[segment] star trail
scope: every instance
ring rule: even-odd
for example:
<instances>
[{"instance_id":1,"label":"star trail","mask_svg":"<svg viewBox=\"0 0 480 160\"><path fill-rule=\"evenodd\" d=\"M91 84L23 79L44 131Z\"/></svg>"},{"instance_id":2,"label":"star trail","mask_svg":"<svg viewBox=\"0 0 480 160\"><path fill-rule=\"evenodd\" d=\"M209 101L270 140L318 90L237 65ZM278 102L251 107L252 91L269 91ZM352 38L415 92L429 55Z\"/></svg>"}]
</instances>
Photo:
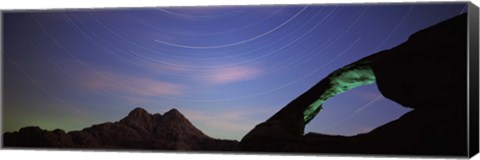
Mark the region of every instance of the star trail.
<instances>
[{"instance_id":1,"label":"star trail","mask_svg":"<svg viewBox=\"0 0 480 160\"><path fill-rule=\"evenodd\" d=\"M45 129L60 128L69 131L108 121L115 121L126 116L129 111L136 107L142 107L151 113L163 113L175 107L197 127L211 137L238 140L258 123L262 122L335 70L368 55L393 47L405 41L410 34L467 11L465 3L418 4L392 4L296 5L181 7L61 10L41 11L10 11L3 14L3 132L13 131L25 126L39 126ZM307 125L306 132L317 132L329 134L353 135L366 132L401 116L410 110L382 96L374 83L353 89L330 99L323 104L323 110Z\"/></svg>"}]
</instances>

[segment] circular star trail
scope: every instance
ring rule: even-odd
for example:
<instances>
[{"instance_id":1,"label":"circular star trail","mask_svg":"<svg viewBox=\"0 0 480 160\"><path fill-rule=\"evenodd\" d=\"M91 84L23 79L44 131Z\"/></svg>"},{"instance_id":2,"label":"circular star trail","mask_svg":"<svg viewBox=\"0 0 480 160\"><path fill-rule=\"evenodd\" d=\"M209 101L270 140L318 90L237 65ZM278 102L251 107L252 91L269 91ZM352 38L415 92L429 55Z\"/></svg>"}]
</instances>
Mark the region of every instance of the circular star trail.
<instances>
[{"instance_id":1,"label":"circular star trail","mask_svg":"<svg viewBox=\"0 0 480 160\"><path fill-rule=\"evenodd\" d=\"M162 113L175 107L204 132L215 138L239 139L255 125L265 120L298 96L335 70L368 55L396 46L404 41L415 32L466 11L465 4L461 3L446 4L364 5L328 5L177 7L123 9L101 9L50 11L29 11L9 12L4 15L4 95L5 131L12 131L28 125L35 125L48 129L61 128L67 130L77 130L93 124L117 120L134 108L140 106L151 112ZM397 118L408 110L380 95L374 84L354 89L328 100L324 105L324 109L307 127L306 132L312 131L330 134L352 135L369 131L375 127Z\"/></svg>"}]
</instances>

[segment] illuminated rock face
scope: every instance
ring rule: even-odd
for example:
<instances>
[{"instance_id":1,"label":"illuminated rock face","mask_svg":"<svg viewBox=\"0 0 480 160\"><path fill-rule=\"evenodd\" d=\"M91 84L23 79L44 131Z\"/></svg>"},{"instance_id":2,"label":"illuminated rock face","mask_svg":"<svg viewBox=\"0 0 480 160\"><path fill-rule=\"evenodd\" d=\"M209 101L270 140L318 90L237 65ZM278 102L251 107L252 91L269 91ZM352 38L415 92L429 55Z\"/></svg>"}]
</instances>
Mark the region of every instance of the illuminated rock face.
<instances>
[{"instance_id":1,"label":"illuminated rock face","mask_svg":"<svg viewBox=\"0 0 480 160\"><path fill-rule=\"evenodd\" d=\"M316 101L309 105L307 109L304 112L304 118L305 124L308 124L316 115L322 108L321 105L327 100L332 97L336 95L357 87L364 85L371 84L375 82L375 75L372 70L368 61L361 61L344 67L334 72L328 76L328 79L330 84L330 88L326 89L320 96Z\"/></svg>"}]
</instances>

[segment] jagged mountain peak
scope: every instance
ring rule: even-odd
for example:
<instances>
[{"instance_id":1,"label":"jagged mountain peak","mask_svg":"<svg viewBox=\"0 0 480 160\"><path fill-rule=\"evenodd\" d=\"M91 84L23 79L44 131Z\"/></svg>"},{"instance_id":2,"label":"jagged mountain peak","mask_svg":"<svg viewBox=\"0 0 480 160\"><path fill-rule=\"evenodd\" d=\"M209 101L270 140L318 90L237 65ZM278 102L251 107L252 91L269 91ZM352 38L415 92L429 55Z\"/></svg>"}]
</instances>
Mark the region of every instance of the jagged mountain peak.
<instances>
[{"instance_id":1,"label":"jagged mountain peak","mask_svg":"<svg viewBox=\"0 0 480 160\"><path fill-rule=\"evenodd\" d=\"M73 131L66 133L62 130L49 131L36 127L25 127L16 132L8 132L4 134L5 146L42 147L102 148L118 148L141 149L185 150L231 150L235 149L238 142L229 140L220 140L212 138L206 135L198 129L176 109L171 109L161 116L159 113L151 114L142 108L136 107L124 118L117 122L108 122L94 125L79 131Z\"/></svg>"},{"instance_id":2,"label":"jagged mountain peak","mask_svg":"<svg viewBox=\"0 0 480 160\"><path fill-rule=\"evenodd\" d=\"M135 108L131 111L129 112L128 117L132 116L136 117L141 116L145 116L150 115L146 110L140 107L137 107Z\"/></svg>"},{"instance_id":3,"label":"jagged mountain peak","mask_svg":"<svg viewBox=\"0 0 480 160\"><path fill-rule=\"evenodd\" d=\"M175 117L185 119L185 116L181 113L175 108L172 108L172 109L164 113L164 116L167 117Z\"/></svg>"},{"instance_id":4,"label":"jagged mountain peak","mask_svg":"<svg viewBox=\"0 0 480 160\"><path fill-rule=\"evenodd\" d=\"M153 116L146 111L145 109L138 107L137 107L131 111L126 117L120 120L120 123L122 123L132 127L133 126L142 126L149 130L152 129L153 125Z\"/></svg>"}]
</instances>

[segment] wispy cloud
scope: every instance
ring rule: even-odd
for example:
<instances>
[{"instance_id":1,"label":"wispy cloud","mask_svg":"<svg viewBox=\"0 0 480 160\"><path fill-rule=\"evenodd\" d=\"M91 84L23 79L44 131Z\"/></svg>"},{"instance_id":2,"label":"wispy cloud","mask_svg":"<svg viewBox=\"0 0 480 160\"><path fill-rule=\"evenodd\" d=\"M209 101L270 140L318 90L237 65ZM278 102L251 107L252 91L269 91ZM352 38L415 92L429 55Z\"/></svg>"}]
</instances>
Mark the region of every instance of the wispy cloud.
<instances>
[{"instance_id":1,"label":"wispy cloud","mask_svg":"<svg viewBox=\"0 0 480 160\"><path fill-rule=\"evenodd\" d=\"M181 85L169 82L154 79L146 77L142 77L133 75L129 75L106 71L97 71L85 72L82 73L82 84L90 89L106 92L113 92L117 94L127 95L146 96L166 96L180 95L182 90L184 87Z\"/></svg>"},{"instance_id":2,"label":"wispy cloud","mask_svg":"<svg viewBox=\"0 0 480 160\"><path fill-rule=\"evenodd\" d=\"M260 74L260 69L252 67L229 67L231 68L226 68L214 70L207 72L204 77L207 82L215 84L222 84L240 81L249 80L254 78Z\"/></svg>"}]
</instances>

